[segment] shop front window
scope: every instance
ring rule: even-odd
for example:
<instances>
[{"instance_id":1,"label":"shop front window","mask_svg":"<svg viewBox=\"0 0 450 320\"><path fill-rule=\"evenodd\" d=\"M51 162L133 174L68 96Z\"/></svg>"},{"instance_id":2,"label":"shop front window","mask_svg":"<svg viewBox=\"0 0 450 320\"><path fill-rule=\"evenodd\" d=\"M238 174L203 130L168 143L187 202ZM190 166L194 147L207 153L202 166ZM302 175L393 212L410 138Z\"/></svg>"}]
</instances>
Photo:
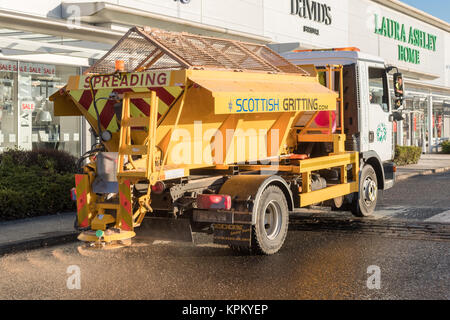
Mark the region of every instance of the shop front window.
<instances>
[{"instance_id":1,"label":"shop front window","mask_svg":"<svg viewBox=\"0 0 450 320\"><path fill-rule=\"evenodd\" d=\"M444 111L443 104L441 103L433 103L433 123L434 137L437 138L443 138L444 136Z\"/></svg>"},{"instance_id":2,"label":"shop front window","mask_svg":"<svg viewBox=\"0 0 450 320\"><path fill-rule=\"evenodd\" d=\"M17 92L16 94L17 86L17 64L18 63L4 60L0 60L0 152L8 148L14 148L17 143L17 120L17 107L16 109L17 101Z\"/></svg>"},{"instance_id":3,"label":"shop front window","mask_svg":"<svg viewBox=\"0 0 450 320\"><path fill-rule=\"evenodd\" d=\"M415 97L412 101L412 106L409 111L411 115L410 123L411 133L411 145L414 146L422 147L426 140L426 122L425 116L427 109L426 99L422 97Z\"/></svg>"},{"instance_id":4,"label":"shop front window","mask_svg":"<svg viewBox=\"0 0 450 320\"><path fill-rule=\"evenodd\" d=\"M450 140L450 102L444 102L443 105L443 115L442 113L443 118L442 125L443 123L442 134L444 139L446 140Z\"/></svg>"},{"instance_id":5,"label":"shop front window","mask_svg":"<svg viewBox=\"0 0 450 320\"><path fill-rule=\"evenodd\" d=\"M76 156L80 155L81 147L80 143L81 123L81 117L55 117L53 111L53 103L49 101L49 97L67 83L69 76L79 74L79 68L75 67L45 64L30 62L20 62L8 60L0 60L0 152L10 148L18 148L26 150L51 149L64 150Z\"/></svg>"},{"instance_id":6,"label":"shop front window","mask_svg":"<svg viewBox=\"0 0 450 320\"><path fill-rule=\"evenodd\" d=\"M20 147L27 150L50 149L64 150L76 156L80 155L80 136L81 126L80 117L55 117L53 114L53 103L49 101L49 97L55 92L62 88L68 80L68 76L77 74L77 68L75 67L19 62L18 90L19 110L19 125L18 129L19 143Z\"/></svg>"}]
</instances>

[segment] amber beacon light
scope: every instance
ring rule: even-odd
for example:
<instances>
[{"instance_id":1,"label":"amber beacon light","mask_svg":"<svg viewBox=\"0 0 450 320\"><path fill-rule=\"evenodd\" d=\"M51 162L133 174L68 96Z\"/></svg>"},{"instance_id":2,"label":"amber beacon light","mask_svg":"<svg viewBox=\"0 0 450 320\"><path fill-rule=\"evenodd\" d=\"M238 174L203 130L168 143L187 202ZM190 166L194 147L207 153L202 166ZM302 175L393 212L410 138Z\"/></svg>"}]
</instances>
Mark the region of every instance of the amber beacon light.
<instances>
[{"instance_id":1,"label":"amber beacon light","mask_svg":"<svg viewBox=\"0 0 450 320\"><path fill-rule=\"evenodd\" d=\"M124 67L124 60L115 60L115 71L123 72L125 68Z\"/></svg>"}]
</instances>

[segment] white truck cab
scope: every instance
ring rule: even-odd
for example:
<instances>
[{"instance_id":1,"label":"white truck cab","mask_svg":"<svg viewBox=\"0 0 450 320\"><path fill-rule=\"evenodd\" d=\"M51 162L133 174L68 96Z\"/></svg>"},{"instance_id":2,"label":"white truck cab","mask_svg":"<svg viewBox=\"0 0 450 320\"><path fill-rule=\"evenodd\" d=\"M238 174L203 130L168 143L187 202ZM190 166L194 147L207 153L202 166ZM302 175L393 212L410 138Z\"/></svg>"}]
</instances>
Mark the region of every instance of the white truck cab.
<instances>
[{"instance_id":1,"label":"white truck cab","mask_svg":"<svg viewBox=\"0 0 450 320\"><path fill-rule=\"evenodd\" d=\"M378 189L385 190L393 186L395 178L393 160L394 155L393 140L393 119L400 119L396 107L392 106L389 87L388 73L394 67L388 67L382 58L363 53L356 48L348 48L344 49L302 50L285 53L281 55L296 65L313 65L317 67L324 67L328 65L343 65L343 73L344 123L347 140L346 145L347 150L360 151L361 167L369 163L376 173ZM396 96L401 105L402 97L398 98L396 90Z\"/></svg>"}]
</instances>

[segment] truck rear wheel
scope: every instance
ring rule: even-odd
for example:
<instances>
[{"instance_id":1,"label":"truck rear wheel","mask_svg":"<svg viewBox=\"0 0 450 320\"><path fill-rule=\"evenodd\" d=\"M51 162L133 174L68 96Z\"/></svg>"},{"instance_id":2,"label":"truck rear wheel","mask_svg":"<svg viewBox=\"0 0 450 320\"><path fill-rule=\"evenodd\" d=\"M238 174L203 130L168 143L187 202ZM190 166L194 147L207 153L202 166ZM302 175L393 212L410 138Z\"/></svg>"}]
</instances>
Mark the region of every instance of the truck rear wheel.
<instances>
[{"instance_id":1,"label":"truck rear wheel","mask_svg":"<svg viewBox=\"0 0 450 320\"><path fill-rule=\"evenodd\" d=\"M263 191L257 204L256 223L253 227L251 248L253 252L269 255L278 252L282 246L286 238L288 229L289 211L285 196L281 189L276 186L269 186Z\"/></svg>"},{"instance_id":2,"label":"truck rear wheel","mask_svg":"<svg viewBox=\"0 0 450 320\"><path fill-rule=\"evenodd\" d=\"M361 174L359 190L359 195L354 193L354 198L351 207L352 214L358 217L362 217L369 216L374 213L377 202L378 196L378 186L377 177L375 171L371 165L367 164L363 167Z\"/></svg>"}]
</instances>

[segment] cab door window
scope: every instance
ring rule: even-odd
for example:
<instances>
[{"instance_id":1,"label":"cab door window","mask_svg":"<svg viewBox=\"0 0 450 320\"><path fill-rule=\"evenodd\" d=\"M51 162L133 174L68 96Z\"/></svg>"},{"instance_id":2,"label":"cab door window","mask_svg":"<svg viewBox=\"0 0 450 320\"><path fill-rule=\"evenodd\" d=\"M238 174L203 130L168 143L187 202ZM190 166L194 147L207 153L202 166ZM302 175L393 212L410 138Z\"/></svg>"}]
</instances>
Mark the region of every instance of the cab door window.
<instances>
[{"instance_id":1,"label":"cab door window","mask_svg":"<svg viewBox=\"0 0 450 320\"><path fill-rule=\"evenodd\" d=\"M376 105L386 112L389 112L389 99L387 82L387 78L385 70L380 68L369 68L369 101L371 105Z\"/></svg>"}]
</instances>

